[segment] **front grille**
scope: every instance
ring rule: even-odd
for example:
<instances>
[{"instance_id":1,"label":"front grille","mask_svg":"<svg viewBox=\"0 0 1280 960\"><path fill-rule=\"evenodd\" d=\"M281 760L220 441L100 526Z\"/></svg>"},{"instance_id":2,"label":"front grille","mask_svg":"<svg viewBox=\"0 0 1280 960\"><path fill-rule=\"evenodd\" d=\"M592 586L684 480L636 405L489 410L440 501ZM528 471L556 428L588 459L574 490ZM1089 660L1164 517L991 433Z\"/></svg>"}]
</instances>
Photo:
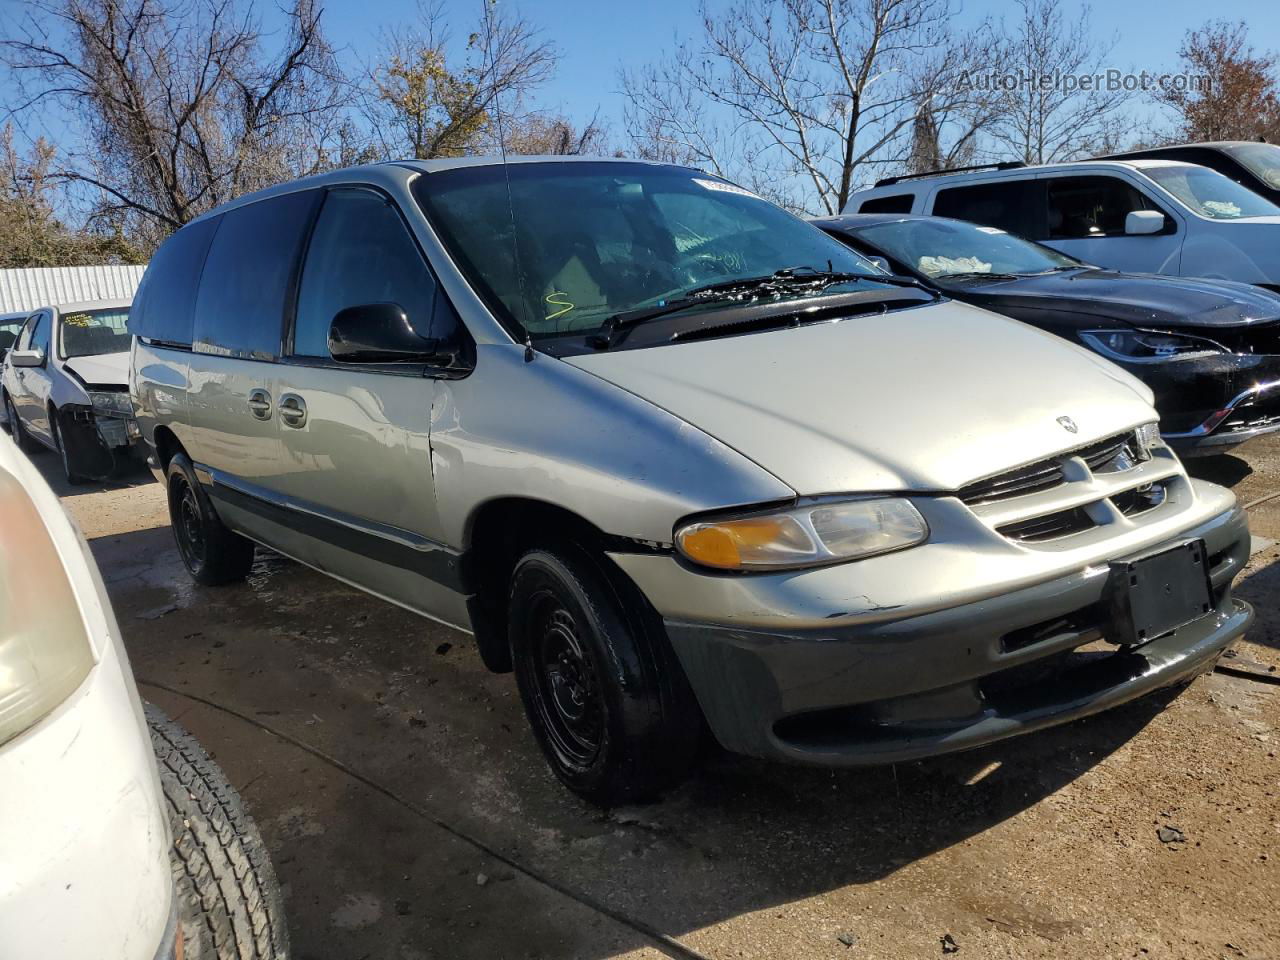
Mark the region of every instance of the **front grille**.
<instances>
[{"instance_id":1,"label":"front grille","mask_svg":"<svg viewBox=\"0 0 1280 960\"><path fill-rule=\"evenodd\" d=\"M1122 453L1129 452L1129 466L1136 457L1136 443L1132 432L1127 432L1058 455L1054 457L971 483L960 489L958 496L965 503L971 506L1014 498L1057 487L1064 482L1062 461L1074 457L1083 458L1093 472L1114 472Z\"/></svg>"},{"instance_id":2,"label":"front grille","mask_svg":"<svg viewBox=\"0 0 1280 960\"><path fill-rule=\"evenodd\" d=\"M1073 508L1004 525L997 528L998 532L1009 539L1021 542L1043 542L1058 539L1092 528L1095 524L1083 508Z\"/></svg>"}]
</instances>

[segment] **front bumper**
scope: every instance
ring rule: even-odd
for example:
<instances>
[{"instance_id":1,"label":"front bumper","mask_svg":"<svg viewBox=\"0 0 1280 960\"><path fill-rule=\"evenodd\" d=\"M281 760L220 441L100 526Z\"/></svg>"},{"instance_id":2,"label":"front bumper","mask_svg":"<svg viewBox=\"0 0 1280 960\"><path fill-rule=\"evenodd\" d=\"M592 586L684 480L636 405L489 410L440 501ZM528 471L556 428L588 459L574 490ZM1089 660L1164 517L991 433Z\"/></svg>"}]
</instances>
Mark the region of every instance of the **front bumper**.
<instances>
[{"instance_id":1,"label":"front bumper","mask_svg":"<svg viewBox=\"0 0 1280 960\"><path fill-rule=\"evenodd\" d=\"M1143 547L1143 552L1190 538L1204 538L1211 571L1214 609L1208 616L1137 648L1110 648L1096 656L1078 651L1103 636L1107 628L1101 605L1108 570L1096 563L1055 578L1001 594L908 616L896 616L893 609L870 607L860 622L824 627L756 629L665 617L670 639L716 737L728 749L755 756L837 766L888 763L966 749L1094 713L1203 672L1252 623L1252 608L1230 596L1230 583L1249 558L1249 536L1244 512L1235 507Z\"/></svg>"},{"instance_id":2,"label":"front bumper","mask_svg":"<svg viewBox=\"0 0 1280 960\"><path fill-rule=\"evenodd\" d=\"M1187 360L1176 360L1154 365L1121 365L1145 382L1153 390L1163 438L1184 456L1221 453L1248 440L1280 429L1280 355L1239 353Z\"/></svg>"}]
</instances>

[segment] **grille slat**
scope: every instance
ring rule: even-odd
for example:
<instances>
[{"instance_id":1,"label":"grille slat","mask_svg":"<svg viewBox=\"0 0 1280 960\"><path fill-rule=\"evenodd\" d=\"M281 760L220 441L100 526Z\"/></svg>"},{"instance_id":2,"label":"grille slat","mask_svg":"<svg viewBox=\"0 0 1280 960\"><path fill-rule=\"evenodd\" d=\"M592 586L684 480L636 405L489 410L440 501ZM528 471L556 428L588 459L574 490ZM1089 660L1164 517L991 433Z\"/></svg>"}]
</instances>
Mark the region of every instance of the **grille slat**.
<instances>
[{"instance_id":1,"label":"grille slat","mask_svg":"<svg viewBox=\"0 0 1280 960\"><path fill-rule=\"evenodd\" d=\"M1065 482L1062 464L1064 460L1076 457L1083 458L1093 472L1100 472L1132 445L1133 433L1126 433L1104 439L1077 449L966 485L959 490L958 495L963 502L971 506L999 501L1054 488Z\"/></svg>"},{"instance_id":2,"label":"grille slat","mask_svg":"<svg viewBox=\"0 0 1280 960\"><path fill-rule=\"evenodd\" d=\"M998 532L1007 538L1021 542L1043 542L1057 539L1087 530L1096 525L1083 508L1078 507L1004 525L998 528Z\"/></svg>"}]
</instances>

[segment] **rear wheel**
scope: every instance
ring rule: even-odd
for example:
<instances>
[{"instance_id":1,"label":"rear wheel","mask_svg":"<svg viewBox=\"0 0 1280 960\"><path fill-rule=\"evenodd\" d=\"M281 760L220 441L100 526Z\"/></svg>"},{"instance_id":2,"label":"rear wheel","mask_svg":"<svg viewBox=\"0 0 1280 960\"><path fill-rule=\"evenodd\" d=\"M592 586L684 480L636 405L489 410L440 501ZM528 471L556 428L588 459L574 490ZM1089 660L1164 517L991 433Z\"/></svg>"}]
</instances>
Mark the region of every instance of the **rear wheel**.
<instances>
[{"instance_id":1,"label":"rear wheel","mask_svg":"<svg viewBox=\"0 0 1280 960\"><path fill-rule=\"evenodd\" d=\"M42 447L26 431L7 391L4 395L4 406L6 418L12 438L19 449L28 454L38 452Z\"/></svg>"},{"instance_id":2,"label":"rear wheel","mask_svg":"<svg viewBox=\"0 0 1280 960\"><path fill-rule=\"evenodd\" d=\"M281 891L260 833L223 773L188 732L173 722L156 708L148 704L145 709L173 839L170 856L185 960L285 960L290 952Z\"/></svg>"},{"instance_id":3,"label":"rear wheel","mask_svg":"<svg viewBox=\"0 0 1280 960\"><path fill-rule=\"evenodd\" d=\"M652 799L687 775L697 755L703 724L699 709L657 618L637 592L583 550L531 550L519 560L512 576L508 622L513 664L525 710L543 753L556 775L572 790L590 801L606 806Z\"/></svg>"},{"instance_id":4,"label":"rear wheel","mask_svg":"<svg viewBox=\"0 0 1280 960\"><path fill-rule=\"evenodd\" d=\"M203 585L219 585L243 579L249 573L254 557L254 543L226 528L200 486L190 462L185 454L178 453L171 458L166 473L171 524L180 554L191 576Z\"/></svg>"}]
</instances>

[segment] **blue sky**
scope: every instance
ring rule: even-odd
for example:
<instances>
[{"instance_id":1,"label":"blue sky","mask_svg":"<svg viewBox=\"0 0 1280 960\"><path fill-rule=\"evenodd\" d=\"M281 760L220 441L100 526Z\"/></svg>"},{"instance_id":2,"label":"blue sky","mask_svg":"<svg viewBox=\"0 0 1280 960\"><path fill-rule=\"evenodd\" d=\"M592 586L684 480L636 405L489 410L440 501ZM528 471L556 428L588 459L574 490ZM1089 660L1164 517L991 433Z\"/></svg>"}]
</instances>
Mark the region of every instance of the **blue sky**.
<instances>
[{"instance_id":1,"label":"blue sky","mask_svg":"<svg viewBox=\"0 0 1280 960\"><path fill-rule=\"evenodd\" d=\"M563 54L555 80L543 90L540 100L578 120L588 119L599 107L602 118L614 118L622 112L617 77L618 67L637 66L662 54L676 33L689 37L700 29L697 0L646 0L640 3L611 0L498 0L499 5L516 11L540 26ZM1100 43L1114 36L1120 37L1113 60L1118 68L1160 70L1173 66L1184 33L1211 18L1247 21L1253 44L1260 49L1280 49L1280 4L1272 0L1184 0L1138 3L1127 0L1090 4L1094 31ZM325 0L330 37L360 53L369 50L380 26L411 19L417 10L415 0ZM444 9L460 34L479 22L485 0L447 0ZM1015 7L1010 3L968 1L961 10L960 21L974 21L986 15L999 20ZM1069 16L1083 4L1065 0L1062 7ZM729 3L710 0L712 9L727 7Z\"/></svg>"}]
</instances>

